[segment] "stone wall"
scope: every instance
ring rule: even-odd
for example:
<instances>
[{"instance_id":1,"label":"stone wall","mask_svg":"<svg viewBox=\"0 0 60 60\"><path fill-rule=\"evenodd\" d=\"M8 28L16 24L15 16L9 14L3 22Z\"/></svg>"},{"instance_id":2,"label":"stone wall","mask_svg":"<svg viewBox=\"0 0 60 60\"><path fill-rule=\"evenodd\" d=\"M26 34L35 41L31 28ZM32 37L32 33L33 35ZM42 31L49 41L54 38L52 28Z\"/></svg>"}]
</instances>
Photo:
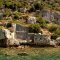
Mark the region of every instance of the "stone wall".
<instances>
[{"instance_id":1,"label":"stone wall","mask_svg":"<svg viewBox=\"0 0 60 60\"><path fill-rule=\"evenodd\" d=\"M7 42L5 34L1 28L0 31L0 47L6 47L6 42Z\"/></svg>"},{"instance_id":2,"label":"stone wall","mask_svg":"<svg viewBox=\"0 0 60 60\"><path fill-rule=\"evenodd\" d=\"M5 33L7 33L8 39L7 40L4 40L5 38L3 37L1 38L2 35L1 35L3 32L1 32L1 34L0 34L0 46L3 46L4 44L5 46L7 45L8 47L9 45L20 45L21 42L23 42L23 43L31 43L32 44L33 43L33 44L38 44L38 45L47 45L47 44L50 44L50 45L55 45L55 41L53 41L50 39L50 36L47 35L37 34L36 33L30 33L28 32L28 28L17 24L17 25L13 26L16 27L15 29L17 30L14 30L14 32L13 33L9 31L8 29L7 30L5 30ZM2 38L4 38L3 40ZM7 44L8 43L8 44ZM5 45L6 44L6 45Z\"/></svg>"},{"instance_id":3,"label":"stone wall","mask_svg":"<svg viewBox=\"0 0 60 60\"><path fill-rule=\"evenodd\" d=\"M0 13L0 20L3 19L3 13Z\"/></svg>"},{"instance_id":4,"label":"stone wall","mask_svg":"<svg viewBox=\"0 0 60 60\"><path fill-rule=\"evenodd\" d=\"M51 41L50 36L45 35L35 34L34 37L34 43L37 44L41 45L45 45L49 44L50 39Z\"/></svg>"},{"instance_id":5,"label":"stone wall","mask_svg":"<svg viewBox=\"0 0 60 60\"><path fill-rule=\"evenodd\" d=\"M16 24L16 38L19 39L26 40L27 38L28 28L21 25Z\"/></svg>"},{"instance_id":6,"label":"stone wall","mask_svg":"<svg viewBox=\"0 0 60 60\"><path fill-rule=\"evenodd\" d=\"M26 43L28 43L40 45L49 45L56 46L56 41L52 40L54 41L51 40L50 36L41 34L31 33L28 32L28 28L24 26L16 24L15 37L15 39L19 41L19 43L23 43L21 42Z\"/></svg>"},{"instance_id":7,"label":"stone wall","mask_svg":"<svg viewBox=\"0 0 60 60\"><path fill-rule=\"evenodd\" d=\"M47 44L48 40L50 40L50 36L40 34L30 33L28 32L28 28L17 24L16 27L15 37L16 39L25 40L28 42L31 41L31 43L35 43L38 44L36 43L41 44Z\"/></svg>"}]
</instances>

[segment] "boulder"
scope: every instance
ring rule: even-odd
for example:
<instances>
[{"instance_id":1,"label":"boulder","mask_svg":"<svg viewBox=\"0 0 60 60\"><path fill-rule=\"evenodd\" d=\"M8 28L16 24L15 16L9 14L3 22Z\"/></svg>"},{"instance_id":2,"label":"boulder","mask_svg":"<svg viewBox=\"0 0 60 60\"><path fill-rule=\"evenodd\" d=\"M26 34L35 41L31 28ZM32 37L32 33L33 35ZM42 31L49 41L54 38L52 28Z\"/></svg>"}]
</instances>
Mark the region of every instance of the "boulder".
<instances>
[{"instance_id":1,"label":"boulder","mask_svg":"<svg viewBox=\"0 0 60 60\"><path fill-rule=\"evenodd\" d=\"M59 37L57 38L56 39L57 43L60 44L60 37Z\"/></svg>"},{"instance_id":2,"label":"boulder","mask_svg":"<svg viewBox=\"0 0 60 60\"><path fill-rule=\"evenodd\" d=\"M56 47L57 46L57 42L54 40L50 40L49 45L54 46L52 47Z\"/></svg>"},{"instance_id":3,"label":"boulder","mask_svg":"<svg viewBox=\"0 0 60 60\"><path fill-rule=\"evenodd\" d=\"M15 39L15 33L14 32L10 32L10 30L6 29L5 30L5 34L7 38L7 43L6 41L7 46L12 46L17 45L18 46L19 45L19 41Z\"/></svg>"},{"instance_id":4,"label":"boulder","mask_svg":"<svg viewBox=\"0 0 60 60\"><path fill-rule=\"evenodd\" d=\"M28 23L33 24L37 23L36 22L36 17L32 16L29 16L28 19Z\"/></svg>"}]
</instances>

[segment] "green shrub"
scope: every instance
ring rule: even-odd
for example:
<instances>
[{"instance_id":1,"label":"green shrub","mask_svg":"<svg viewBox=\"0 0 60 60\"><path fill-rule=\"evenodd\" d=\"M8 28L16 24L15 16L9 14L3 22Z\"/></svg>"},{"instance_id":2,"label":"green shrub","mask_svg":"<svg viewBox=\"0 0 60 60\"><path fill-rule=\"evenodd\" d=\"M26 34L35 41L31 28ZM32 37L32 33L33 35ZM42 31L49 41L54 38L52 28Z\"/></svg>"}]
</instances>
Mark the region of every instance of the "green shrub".
<instances>
[{"instance_id":1,"label":"green shrub","mask_svg":"<svg viewBox=\"0 0 60 60\"><path fill-rule=\"evenodd\" d=\"M29 32L32 33L37 33L41 32L40 29L40 28L39 24L31 24L29 27Z\"/></svg>"},{"instance_id":2,"label":"green shrub","mask_svg":"<svg viewBox=\"0 0 60 60\"><path fill-rule=\"evenodd\" d=\"M39 24L42 28L46 28L47 24L47 21L42 18L43 17L38 16L37 19L37 23L39 23Z\"/></svg>"},{"instance_id":3,"label":"green shrub","mask_svg":"<svg viewBox=\"0 0 60 60\"><path fill-rule=\"evenodd\" d=\"M60 28L57 28L55 32L54 30L54 33L51 37L51 38L56 39L58 37L60 37Z\"/></svg>"},{"instance_id":4,"label":"green shrub","mask_svg":"<svg viewBox=\"0 0 60 60\"><path fill-rule=\"evenodd\" d=\"M49 27L49 31L51 32L55 32L57 30L57 26L52 25L52 26Z\"/></svg>"},{"instance_id":5,"label":"green shrub","mask_svg":"<svg viewBox=\"0 0 60 60\"><path fill-rule=\"evenodd\" d=\"M55 35L56 33L59 37L60 35L60 28L59 28L55 31Z\"/></svg>"},{"instance_id":6,"label":"green shrub","mask_svg":"<svg viewBox=\"0 0 60 60\"><path fill-rule=\"evenodd\" d=\"M16 11L14 13L14 19L19 19L20 15L20 12Z\"/></svg>"},{"instance_id":7,"label":"green shrub","mask_svg":"<svg viewBox=\"0 0 60 60\"><path fill-rule=\"evenodd\" d=\"M11 13L12 13L10 9L5 9L4 15L7 16L11 15Z\"/></svg>"},{"instance_id":8,"label":"green shrub","mask_svg":"<svg viewBox=\"0 0 60 60\"><path fill-rule=\"evenodd\" d=\"M42 10L43 9L43 5L39 3L36 2L34 5L35 10Z\"/></svg>"},{"instance_id":9,"label":"green shrub","mask_svg":"<svg viewBox=\"0 0 60 60\"><path fill-rule=\"evenodd\" d=\"M51 39L55 39L59 36L57 34L53 34L52 36L51 34Z\"/></svg>"},{"instance_id":10,"label":"green shrub","mask_svg":"<svg viewBox=\"0 0 60 60\"><path fill-rule=\"evenodd\" d=\"M3 6L3 0L0 0L0 7Z\"/></svg>"}]
</instances>

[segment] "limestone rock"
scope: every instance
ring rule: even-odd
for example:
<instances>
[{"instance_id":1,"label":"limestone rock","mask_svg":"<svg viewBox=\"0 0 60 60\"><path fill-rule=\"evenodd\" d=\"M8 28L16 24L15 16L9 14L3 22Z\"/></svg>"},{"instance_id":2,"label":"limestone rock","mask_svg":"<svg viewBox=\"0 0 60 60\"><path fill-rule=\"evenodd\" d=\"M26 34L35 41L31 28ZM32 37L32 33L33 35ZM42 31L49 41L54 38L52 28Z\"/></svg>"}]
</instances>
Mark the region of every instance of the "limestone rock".
<instances>
[{"instance_id":1,"label":"limestone rock","mask_svg":"<svg viewBox=\"0 0 60 60\"><path fill-rule=\"evenodd\" d=\"M33 24L37 23L36 22L36 17L32 16L29 16L28 19L28 23Z\"/></svg>"},{"instance_id":2,"label":"limestone rock","mask_svg":"<svg viewBox=\"0 0 60 60\"><path fill-rule=\"evenodd\" d=\"M7 29L5 29L5 34L7 38L7 43L6 41L7 45L7 46L12 45L19 45L19 41L15 39L15 33L13 32L11 32Z\"/></svg>"}]
</instances>

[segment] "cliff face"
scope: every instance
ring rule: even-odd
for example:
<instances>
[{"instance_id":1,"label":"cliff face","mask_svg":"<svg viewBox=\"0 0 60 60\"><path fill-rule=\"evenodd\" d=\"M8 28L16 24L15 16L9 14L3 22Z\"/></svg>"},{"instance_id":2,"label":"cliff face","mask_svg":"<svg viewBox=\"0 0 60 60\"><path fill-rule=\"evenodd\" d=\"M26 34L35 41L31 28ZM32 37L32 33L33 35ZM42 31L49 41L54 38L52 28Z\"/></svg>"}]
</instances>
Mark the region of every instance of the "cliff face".
<instances>
[{"instance_id":1,"label":"cliff face","mask_svg":"<svg viewBox=\"0 0 60 60\"><path fill-rule=\"evenodd\" d=\"M60 24L60 12L58 11L53 11L47 10L43 10L41 13L43 18L47 20L48 21L55 22L53 23Z\"/></svg>"}]
</instances>

